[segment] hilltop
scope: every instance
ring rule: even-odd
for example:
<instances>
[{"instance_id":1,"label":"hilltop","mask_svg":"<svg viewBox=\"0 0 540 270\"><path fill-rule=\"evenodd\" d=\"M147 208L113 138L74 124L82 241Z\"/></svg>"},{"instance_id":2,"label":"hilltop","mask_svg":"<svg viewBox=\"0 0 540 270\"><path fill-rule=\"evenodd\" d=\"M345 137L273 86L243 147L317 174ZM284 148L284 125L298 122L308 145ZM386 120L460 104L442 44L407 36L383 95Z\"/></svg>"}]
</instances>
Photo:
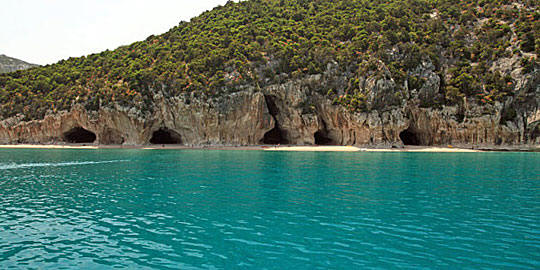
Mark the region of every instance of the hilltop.
<instances>
[{"instance_id":1,"label":"hilltop","mask_svg":"<svg viewBox=\"0 0 540 270\"><path fill-rule=\"evenodd\" d=\"M0 54L0 73L2 73L15 72L13 71L28 69L32 67L36 67L38 65L28 63L21 60L15 58L9 57L3 54Z\"/></svg>"},{"instance_id":2,"label":"hilltop","mask_svg":"<svg viewBox=\"0 0 540 270\"><path fill-rule=\"evenodd\" d=\"M537 56L540 49L540 17L534 0L513 1L433 0L354 1L252 0L238 3L230 2L174 27L167 33L109 51L61 61L52 65L0 75L0 115L4 120L0 135L5 142L48 142L63 141L79 128L94 134L97 143L150 144L163 134L168 142L195 144L247 144L268 143L319 144L416 144L429 145L450 144L511 144L538 143L540 113L538 109L540 94Z\"/></svg>"}]
</instances>

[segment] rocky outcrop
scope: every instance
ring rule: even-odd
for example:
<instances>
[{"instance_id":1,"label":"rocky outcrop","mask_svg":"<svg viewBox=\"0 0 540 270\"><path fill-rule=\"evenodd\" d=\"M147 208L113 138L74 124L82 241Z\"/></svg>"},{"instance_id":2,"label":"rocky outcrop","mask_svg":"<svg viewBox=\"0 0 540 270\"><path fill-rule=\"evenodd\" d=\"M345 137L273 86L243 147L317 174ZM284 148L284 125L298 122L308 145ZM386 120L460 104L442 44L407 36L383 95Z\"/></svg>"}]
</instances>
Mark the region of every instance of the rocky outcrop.
<instances>
[{"instance_id":1,"label":"rocky outcrop","mask_svg":"<svg viewBox=\"0 0 540 270\"><path fill-rule=\"evenodd\" d=\"M378 145L382 146L401 145L407 140L403 135L414 136L407 142L420 145L458 145L481 146L532 144L538 144L538 138L527 134L526 125L519 125L513 122L501 123L502 103L491 106L478 106L470 104L465 116L461 116L462 112L460 106L443 106L439 108L419 108L420 99L418 96L401 106L397 106L388 110L379 110L366 113L352 113L341 107L333 105L324 97L310 91L307 87L303 88L300 83L291 83L268 88L266 94L271 96L278 109L277 122L283 132L284 141L295 144L314 144L317 131L324 135L330 144L345 145ZM525 112L529 116L528 125L537 122L538 108ZM312 109L306 113L303 107L308 100ZM311 80L317 80L316 76Z\"/></svg>"},{"instance_id":2,"label":"rocky outcrop","mask_svg":"<svg viewBox=\"0 0 540 270\"><path fill-rule=\"evenodd\" d=\"M88 111L81 106L74 106L71 111L46 116L43 120L21 122L23 115L0 122L0 143L6 144L21 143L48 143L73 142L65 137L76 128L95 134L95 141L87 143L141 145L160 142L159 137L167 138L164 143L173 142L188 145L235 145L286 144L309 145L315 144L389 146L399 147L404 144L427 145L449 145L485 147L511 145L536 145L540 143L540 122L538 73L532 74L520 81L519 94L502 102L480 105L466 100L461 104L453 106L425 107L420 105L439 96L440 80L429 65L424 63L416 73L426 79L420 89L407 89L406 93L396 92L394 81L390 77L364 78L362 83L368 97L371 108L368 112L352 112L341 106L335 104L324 95L326 85L338 85L343 79L329 73L311 76L262 87L247 86L240 90L225 97L211 97L186 94L176 97L166 98L157 93L154 97L154 109L151 115L143 115L131 109L119 107L101 109L96 112Z\"/></svg>"},{"instance_id":3,"label":"rocky outcrop","mask_svg":"<svg viewBox=\"0 0 540 270\"><path fill-rule=\"evenodd\" d=\"M32 64L1 54L0 55L0 73L14 72L14 71L27 69L33 67L38 66L33 64Z\"/></svg>"},{"instance_id":4,"label":"rocky outcrop","mask_svg":"<svg viewBox=\"0 0 540 270\"><path fill-rule=\"evenodd\" d=\"M95 143L104 144L116 144L139 145L149 144L154 132L163 129L169 130L179 135L183 144L192 145L212 144L245 145L258 144L266 132L272 129L275 123L267 108L263 93L244 91L232 95L219 101L207 102L188 97L182 97L167 99L156 97L156 108L154 114L144 118L124 108L103 109L97 112L89 112L81 106L75 106L71 111L47 116L42 120L19 122L17 118L5 120L0 125L0 143L8 144L17 143L51 143L66 142L65 135L74 128L80 127L95 134L96 138Z\"/></svg>"}]
</instances>

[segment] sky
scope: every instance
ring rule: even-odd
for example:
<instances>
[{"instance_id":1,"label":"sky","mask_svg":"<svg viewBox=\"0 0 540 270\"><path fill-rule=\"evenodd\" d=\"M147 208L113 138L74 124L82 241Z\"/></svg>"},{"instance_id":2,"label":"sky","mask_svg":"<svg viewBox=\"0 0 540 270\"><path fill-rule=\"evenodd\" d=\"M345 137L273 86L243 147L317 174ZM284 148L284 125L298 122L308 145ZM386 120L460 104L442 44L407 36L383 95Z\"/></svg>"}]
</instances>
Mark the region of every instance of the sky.
<instances>
[{"instance_id":1,"label":"sky","mask_svg":"<svg viewBox=\"0 0 540 270\"><path fill-rule=\"evenodd\" d=\"M77 57L115 48L145 39L152 34L157 35L165 32L174 26L178 25L180 21L185 21L219 5L224 5L228 0L0 0L0 53L34 64L51 64L70 57Z\"/></svg>"}]
</instances>

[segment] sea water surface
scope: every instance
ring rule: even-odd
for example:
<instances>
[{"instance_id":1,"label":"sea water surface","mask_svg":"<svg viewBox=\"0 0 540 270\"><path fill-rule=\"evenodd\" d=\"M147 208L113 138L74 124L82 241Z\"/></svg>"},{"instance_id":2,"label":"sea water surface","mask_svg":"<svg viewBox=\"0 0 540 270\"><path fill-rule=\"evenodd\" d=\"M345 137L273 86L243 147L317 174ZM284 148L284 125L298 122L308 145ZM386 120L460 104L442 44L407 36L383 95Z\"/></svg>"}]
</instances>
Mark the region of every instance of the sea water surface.
<instances>
[{"instance_id":1,"label":"sea water surface","mask_svg":"<svg viewBox=\"0 0 540 270\"><path fill-rule=\"evenodd\" d=\"M0 269L99 269L118 268L141 269L396 269L540 269L540 153L300 153L249 151L143 150L0 150Z\"/></svg>"}]
</instances>

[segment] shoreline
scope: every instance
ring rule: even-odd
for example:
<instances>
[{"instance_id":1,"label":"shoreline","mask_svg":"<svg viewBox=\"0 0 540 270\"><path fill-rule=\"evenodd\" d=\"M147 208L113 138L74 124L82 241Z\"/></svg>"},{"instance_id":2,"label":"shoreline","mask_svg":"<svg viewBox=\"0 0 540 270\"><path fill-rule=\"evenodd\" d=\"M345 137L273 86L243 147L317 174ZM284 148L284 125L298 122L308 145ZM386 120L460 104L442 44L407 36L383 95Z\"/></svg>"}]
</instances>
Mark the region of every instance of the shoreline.
<instances>
[{"instance_id":1,"label":"shoreline","mask_svg":"<svg viewBox=\"0 0 540 270\"><path fill-rule=\"evenodd\" d=\"M72 144L16 144L14 145L0 145L0 149L79 149L83 150L114 149L129 149L152 150L239 150L262 151L311 152L414 152L437 153L467 153L490 152L540 152L540 146L536 146L527 148L510 147L506 148L497 148L481 147L476 149L448 146L406 146L402 148L382 148L368 147L346 146L297 146L289 145L285 146L267 145L245 146L196 146L174 145L116 145Z\"/></svg>"}]
</instances>

